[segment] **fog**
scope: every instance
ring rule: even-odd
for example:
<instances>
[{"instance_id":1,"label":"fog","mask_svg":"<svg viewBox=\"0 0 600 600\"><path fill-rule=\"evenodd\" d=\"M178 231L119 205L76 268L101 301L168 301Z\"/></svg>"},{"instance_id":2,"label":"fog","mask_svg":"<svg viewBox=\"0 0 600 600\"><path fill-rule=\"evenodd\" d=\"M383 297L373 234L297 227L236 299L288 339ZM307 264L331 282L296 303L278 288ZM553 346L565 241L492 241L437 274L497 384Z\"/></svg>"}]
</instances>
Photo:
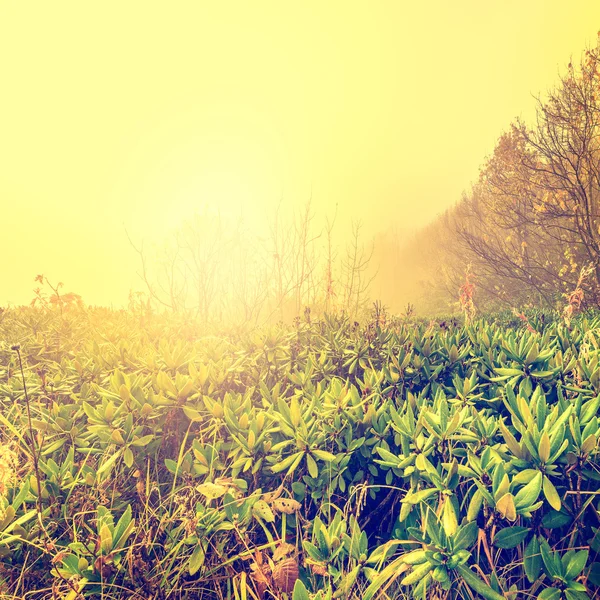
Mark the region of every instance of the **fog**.
<instances>
[{"instance_id":1,"label":"fog","mask_svg":"<svg viewBox=\"0 0 600 600\"><path fill-rule=\"evenodd\" d=\"M477 177L479 167L514 117L533 118L535 94L546 92L569 59L595 40L600 23L600 6L596 1L458 2L439 0L430 3L264 2L150 4L145 2L63 3L39 4L34 10L25 3L0 3L0 50L3 56L0 122L0 192L3 228L0 238L0 305L28 303L33 297L34 277L42 273L92 304L126 306L130 290L145 290L138 250L144 251L149 269L161 268L156 259L185 223L198 222L207 240L216 221L226 234L229 251L218 255L220 273L240 273L242 259L261 265L261 277L272 277L273 269L264 266L276 252L274 225L291 237L308 213L316 277L323 284L330 250L340 262L332 278L343 296L343 260L359 223L361 253L371 259L362 279L372 284L369 293L398 311L414 297L420 262L399 259L404 242L454 203ZM243 271L259 285L256 267ZM328 238L326 224L335 224Z\"/></svg>"}]
</instances>

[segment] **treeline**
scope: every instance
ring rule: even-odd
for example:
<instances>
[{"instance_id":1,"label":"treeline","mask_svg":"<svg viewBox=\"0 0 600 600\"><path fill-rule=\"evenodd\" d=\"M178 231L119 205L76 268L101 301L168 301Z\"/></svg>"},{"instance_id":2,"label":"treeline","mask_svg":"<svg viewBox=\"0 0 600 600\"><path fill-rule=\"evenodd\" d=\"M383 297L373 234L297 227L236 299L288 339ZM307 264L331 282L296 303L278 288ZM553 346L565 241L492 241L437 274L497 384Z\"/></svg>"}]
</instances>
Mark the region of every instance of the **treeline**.
<instances>
[{"instance_id":1,"label":"treeline","mask_svg":"<svg viewBox=\"0 0 600 600\"><path fill-rule=\"evenodd\" d=\"M482 166L478 180L459 202L417 235L404 249L400 257L401 263L412 265L408 290L418 301L419 308L425 312L437 312L452 309L468 269L475 288L474 300L480 310L531 305L553 307L564 304L567 296L578 289L587 305L598 304L600 277L600 40L598 46L585 52L577 64L570 64L556 86L542 99L537 99L536 118L532 125L516 120L499 139L493 153Z\"/></svg>"}]
</instances>

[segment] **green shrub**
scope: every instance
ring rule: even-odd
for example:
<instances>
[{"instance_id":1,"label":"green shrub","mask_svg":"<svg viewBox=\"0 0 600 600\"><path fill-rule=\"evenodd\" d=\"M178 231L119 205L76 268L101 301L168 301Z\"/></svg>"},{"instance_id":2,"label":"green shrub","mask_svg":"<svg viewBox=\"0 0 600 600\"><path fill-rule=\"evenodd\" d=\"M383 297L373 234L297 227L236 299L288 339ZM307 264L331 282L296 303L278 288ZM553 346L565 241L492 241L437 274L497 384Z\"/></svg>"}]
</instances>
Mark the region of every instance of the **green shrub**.
<instances>
[{"instance_id":1,"label":"green shrub","mask_svg":"<svg viewBox=\"0 0 600 600\"><path fill-rule=\"evenodd\" d=\"M535 312L526 321L498 314L466 325L455 322L375 321L360 326L340 316L253 331L210 332L183 317L90 309L60 315L49 309L7 309L0 324L0 592L7 597L124 598L434 598L495 598L523 596L572 600L595 597L600 581L598 519L600 368L600 319L587 314L567 325Z\"/></svg>"}]
</instances>

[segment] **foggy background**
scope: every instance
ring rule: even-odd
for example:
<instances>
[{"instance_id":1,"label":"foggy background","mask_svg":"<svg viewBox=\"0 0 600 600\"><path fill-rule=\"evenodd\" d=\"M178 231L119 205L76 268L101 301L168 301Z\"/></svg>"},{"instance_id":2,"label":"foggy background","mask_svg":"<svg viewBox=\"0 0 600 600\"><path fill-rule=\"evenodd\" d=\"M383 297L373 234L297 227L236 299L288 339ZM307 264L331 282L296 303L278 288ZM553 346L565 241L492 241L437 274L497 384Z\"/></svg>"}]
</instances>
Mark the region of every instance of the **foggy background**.
<instances>
[{"instance_id":1,"label":"foggy background","mask_svg":"<svg viewBox=\"0 0 600 600\"><path fill-rule=\"evenodd\" d=\"M353 225L360 224L360 249L369 260L370 294L398 311L408 302L419 303L420 247L404 250L405 243L461 198L478 176L479 169L515 116L531 122L535 113L534 95L547 93L571 58L595 42L600 22L600 6L596 1L448 2L440 0L431 3L385 2L369 3L181 2L168 5L108 2L97 5L72 2L32 5L0 1L0 45L3 87L0 116L0 192L3 226L0 241L0 305L28 303L33 298L34 277L41 272L90 304L126 306L130 290L144 290L138 250L143 247L150 269L184 224L200 219L196 233L207 239L221 226L230 250L219 254L219 271L233 277L243 257L247 278L276 254L274 224L278 222L281 247L310 211L310 234L322 278L328 249L342 262L353 239ZM342 296L343 266L333 275ZM325 228L336 220L329 239Z\"/></svg>"}]
</instances>

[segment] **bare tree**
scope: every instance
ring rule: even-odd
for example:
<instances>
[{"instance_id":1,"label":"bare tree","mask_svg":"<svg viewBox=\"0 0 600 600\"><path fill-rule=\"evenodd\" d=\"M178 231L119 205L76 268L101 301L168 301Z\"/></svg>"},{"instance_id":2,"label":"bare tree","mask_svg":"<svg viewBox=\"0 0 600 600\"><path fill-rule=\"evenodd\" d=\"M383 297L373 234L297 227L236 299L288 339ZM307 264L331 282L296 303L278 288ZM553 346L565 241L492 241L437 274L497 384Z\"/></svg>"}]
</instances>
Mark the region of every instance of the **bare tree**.
<instances>
[{"instance_id":1,"label":"bare tree","mask_svg":"<svg viewBox=\"0 0 600 600\"><path fill-rule=\"evenodd\" d=\"M341 264L343 293L344 301L343 306L351 315L357 315L363 309L369 301L369 289L375 275L370 275L368 271L373 253L373 245L368 251L360 241L360 234L362 225L359 221L352 224L352 233L351 240L347 246L345 256Z\"/></svg>"},{"instance_id":2,"label":"bare tree","mask_svg":"<svg viewBox=\"0 0 600 600\"><path fill-rule=\"evenodd\" d=\"M183 223L163 247L153 249L156 256L151 256L142 245L137 246L132 243L140 258L142 278L149 296L156 304L173 311L190 313L204 322L224 321L256 324L276 318L287 320L301 314L307 306L318 312L335 308L334 299L342 296L345 309L355 312L367 301L367 292L370 280L366 273L372 252L368 254L359 242L360 226L355 226L347 257L338 267L346 281L340 290L336 290L337 251L332 241L333 221L328 220L323 233L315 227L312 207L309 201L300 211L284 220L279 209L275 213L266 244L245 230L241 223L227 223L216 215L197 215ZM327 237L325 253L319 244L324 232Z\"/></svg>"}]
</instances>

